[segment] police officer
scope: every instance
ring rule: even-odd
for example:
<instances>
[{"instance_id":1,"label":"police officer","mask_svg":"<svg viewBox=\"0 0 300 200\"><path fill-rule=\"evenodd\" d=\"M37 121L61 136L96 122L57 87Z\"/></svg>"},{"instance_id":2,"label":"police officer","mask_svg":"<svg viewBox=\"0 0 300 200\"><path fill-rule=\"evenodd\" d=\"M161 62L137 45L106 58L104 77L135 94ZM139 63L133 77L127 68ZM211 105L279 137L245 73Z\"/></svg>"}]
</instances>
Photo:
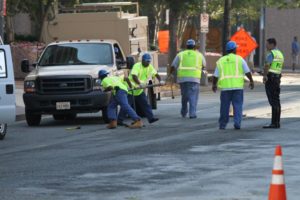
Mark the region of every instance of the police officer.
<instances>
[{"instance_id":1,"label":"police officer","mask_svg":"<svg viewBox=\"0 0 300 200\"><path fill-rule=\"evenodd\" d=\"M196 113L199 93L199 90L201 75L205 65L206 65L206 61L203 55L199 51L195 50L195 42L193 39L189 39L186 43L186 47L187 49L179 53L172 62L172 66L170 74L173 74L174 71L177 70L177 80L180 85L182 98L181 101L182 105L181 110L181 115L184 119L188 112L188 102L189 104L189 118L193 119L198 117Z\"/></svg>"},{"instance_id":2,"label":"police officer","mask_svg":"<svg viewBox=\"0 0 300 200\"><path fill-rule=\"evenodd\" d=\"M275 38L269 38L266 43L266 47L269 52L267 56L266 63L264 69L264 74L263 81L265 84L265 88L267 97L270 105L271 105L272 109L272 115L271 124L269 125L263 126L263 128L280 128L280 117L281 113L280 94L281 70L282 71L284 61L284 57L280 50L279 51L276 47L277 43Z\"/></svg>"},{"instance_id":3,"label":"police officer","mask_svg":"<svg viewBox=\"0 0 300 200\"><path fill-rule=\"evenodd\" d=\"M234 113L234 129L241 129L242 114L243 106L243 99L244 77L245 74L250 81L249 87L252 89L254 88L254 84L250 70L246 62L243 58L236 54L236 50L237 46L235 42L229 41L226 45L226 55L220 58L217 62L217 66L214 73L213 80L212 90L216 93L217 88L221 89L221 98L220 96L221 103L219 123L219 129L225 129L227 124L229 120L229 107L232 102Z\"/></svg>"},{"instance_id":4,"label":"police officer","mask_svg":"<svg viewBox=\"0 0 300 200\"><path fill-rule=\"evenodd\" d=\"M139 62L134 65L128 77L133 87L134 88L138 88L145 87L147 84L148 80L156 77L159 81L161 84L161 79L159 75L151 63L151 56L149 53L145 53L142 57L142 62ZM135 102L145 115L148 120L149 123L153 123L159 120L158 118L154 117L151 106L149 105L148 100L145 94L144 89L137 89L132 91L132 95L134 96ZM122 124L126 115L122 110L121 110L119 114L118 121L119 124ZM133 101L131 97L129 95L129 101Z\"/></svg>"},{"instance_id":5,"label":"police officer","mask_svg":"<svg viewBox=\"0 0 300 200\"><path fill-rule=\"evenodd\" d=\"M109 125L106 127L109 129L113 129L117 127L117 107L119 104L124 113L128 114L129 118L130 116L134 122L128 127L131 128L142 128L143 124L141 120L141 119L131 107L128 102L127 96L128 90L127 86L124 84L122 78L114 76L109 76L111 77L106 76L109 74L106 70L100 70L98 74L98 76L101 80L101 84L105 91L110 91L112 92L112 96L109 103L107 113L110 121ZM129 81L126 78L126 80L129 86L131 85Z\"/></svg>"}]
</instances>

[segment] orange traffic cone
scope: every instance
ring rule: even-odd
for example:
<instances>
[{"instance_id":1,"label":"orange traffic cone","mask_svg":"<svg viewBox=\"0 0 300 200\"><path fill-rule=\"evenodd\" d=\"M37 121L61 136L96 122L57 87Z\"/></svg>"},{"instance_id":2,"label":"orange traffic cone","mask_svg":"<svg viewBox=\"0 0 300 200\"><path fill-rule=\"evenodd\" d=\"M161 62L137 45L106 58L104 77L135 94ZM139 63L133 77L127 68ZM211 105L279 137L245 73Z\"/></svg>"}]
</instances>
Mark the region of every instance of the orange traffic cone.
<instances>
[{"instance_id":1,"label":"orange traffic cone","mask_svg":"<svg viewBox=\"0 0 300 200\"><path fill-rule=\"evenodd\" d=\"M286 200L286 192L284 179L284 175L282 159L282 152L281 147L279 144L276 148L275 153L274 164L272 174L272 179L270 187L269 196L269 200Z\"/></svg>"}]
</instances>

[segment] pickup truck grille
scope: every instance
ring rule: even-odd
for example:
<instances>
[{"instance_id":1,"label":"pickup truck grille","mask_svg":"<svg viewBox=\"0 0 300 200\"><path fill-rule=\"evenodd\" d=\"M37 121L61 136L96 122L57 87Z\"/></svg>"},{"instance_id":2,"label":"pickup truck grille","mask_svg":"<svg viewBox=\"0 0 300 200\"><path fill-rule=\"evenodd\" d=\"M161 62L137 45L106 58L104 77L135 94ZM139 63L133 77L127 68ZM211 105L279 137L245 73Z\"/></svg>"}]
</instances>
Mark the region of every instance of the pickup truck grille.
<instances>
[{"instance_id":1,"label":"pickup truck grille","mask_svg":"<svg viewBox=\"0 0 300 200\"><path fill-rule=\"evenodd\" d=\"M39 93L44 94L74 94L79 93L88 92L92 90L92 78L89 76L59 76L55 77L40 77L37 81L37 88Z\"/></svg>"}]
</instances>

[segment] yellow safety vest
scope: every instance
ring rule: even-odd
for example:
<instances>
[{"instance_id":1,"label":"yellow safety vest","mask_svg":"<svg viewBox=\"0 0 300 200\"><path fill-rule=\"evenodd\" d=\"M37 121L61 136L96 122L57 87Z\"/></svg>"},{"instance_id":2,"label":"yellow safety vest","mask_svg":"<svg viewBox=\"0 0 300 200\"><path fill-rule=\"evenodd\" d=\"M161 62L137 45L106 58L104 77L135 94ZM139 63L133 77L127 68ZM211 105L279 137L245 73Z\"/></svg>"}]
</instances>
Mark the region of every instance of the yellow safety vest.
<instances>
[{"instance_id":1,"label":"yellow safety vest","mask_svg":"<svg viewBox=\"0 0 300 200\"><path fill-rule=\"evenodd\" d=\"M201 78L203 64L202 66L202 55L200 52L193 50L186 50L178 54L180 61L179 66L177 72L177 77L180 78Z\"/></svg>"},{"instance_id":2,"label":"yellow safety vest","mask_svg":"<svg viewBox=\"0 0 300 200\"><path fill-rule=\"evenodd\" d=\"M269 71L270 72L277 74L281 74L282 68L283 68L284 58L283 54L279 50L275 49L276 50L271 50L271 52L273 55L273 62L271 64Z\"/></svg>"},{"instance_id":3,"label":"yellow safety vest","mask_svg":"<svg viewBox=\"0 0 300 200\"><path fill-rule=\"evenodd\" d=\"M128 90L127 86L123 83L122 78L114 76L112 76L104 78L101 82L101 84L104 88L105 89L109 87L112 87L113 89L112 93L113 93L114 96L116 94L115 87L118 87L123 90L127 92L128 92Z\"/></svg>"},{"instance_id":4,"label":"yellow safety vest","mask_svg":"<svg viewBox=\"0 0 300 200\"><path fill-rule=\"evenodd\" d=\"M150 67L152 66L153 67L151 64L147 67L143 67L141 62L134 64L134 67L137 66L139 67L139 71L138 76L137 76L139 80L142 84L146 84L149 78ZM129 94L133 94L134 96L138 96L143 93L144 89L137 89L139 90L134 90L130 92L129 93ZM133 79L131 72L129 76L130 77L128 77L131 83L133 88L138 88L139 86Z\"/></svg>"},{"instance_id":5,"label":"yellow safety vest","mask_svg":"<svg viewBox=\"0 0 300 200\"><path fill-rule=\"evenodd\" d=\"M220 58L217 62L217 66L219 74L218 85L219 89L233 89L231 88L243 89L244 85L244 73L242 63L242 58L239 56L232 53L227 55Z\"/></svg>"}]
</instances>

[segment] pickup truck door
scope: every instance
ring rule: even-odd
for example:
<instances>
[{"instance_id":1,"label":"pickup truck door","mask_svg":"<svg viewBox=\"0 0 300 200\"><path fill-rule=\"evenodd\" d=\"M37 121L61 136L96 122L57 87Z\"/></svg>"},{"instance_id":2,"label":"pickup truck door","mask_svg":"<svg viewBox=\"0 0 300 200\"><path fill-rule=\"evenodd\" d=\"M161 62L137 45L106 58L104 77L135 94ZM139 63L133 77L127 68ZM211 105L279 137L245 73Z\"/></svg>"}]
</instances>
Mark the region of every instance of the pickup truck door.
<instances>
[{"instance_id":1,"label":"pickup truck door","mask_svg":"<svg viewBox=\"0 0 300 200\"><path fill-rule=\"evenodd\" d=\"M0 123L10 123L15 121L16 115L16 109L15 90L15 84L12 59L10 46L8 45L0 45Z\"/></svg>"}]
</instances>

